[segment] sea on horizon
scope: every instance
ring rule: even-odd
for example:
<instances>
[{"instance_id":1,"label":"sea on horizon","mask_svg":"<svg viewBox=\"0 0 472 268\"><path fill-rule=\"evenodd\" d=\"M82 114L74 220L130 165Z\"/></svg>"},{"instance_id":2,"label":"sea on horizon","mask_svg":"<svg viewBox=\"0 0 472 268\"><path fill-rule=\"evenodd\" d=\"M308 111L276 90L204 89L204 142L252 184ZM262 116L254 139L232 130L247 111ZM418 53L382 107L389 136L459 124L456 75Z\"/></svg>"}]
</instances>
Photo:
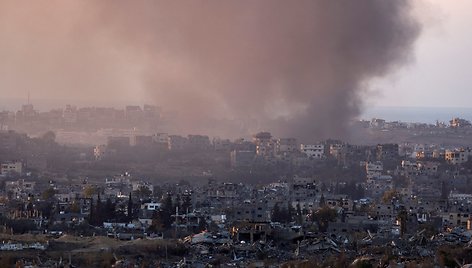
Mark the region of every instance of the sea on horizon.
<instances>
[{"instance_id":1,"label":"sea on horizon","mask_svg":"<svg viewBox=\"0 0 472 268\"><path fill-rule=\"evenodd\" d=\"M388 121L394 121L409 122L413 123L417 122L434 124L438 121L448 123L453 118L462 118L471 121L472 119L472 107L468 108L469 107L373 107L369 108L366 107L358 119L369 120L373 118L379 118Z\"/></svg>"}]
</instances>

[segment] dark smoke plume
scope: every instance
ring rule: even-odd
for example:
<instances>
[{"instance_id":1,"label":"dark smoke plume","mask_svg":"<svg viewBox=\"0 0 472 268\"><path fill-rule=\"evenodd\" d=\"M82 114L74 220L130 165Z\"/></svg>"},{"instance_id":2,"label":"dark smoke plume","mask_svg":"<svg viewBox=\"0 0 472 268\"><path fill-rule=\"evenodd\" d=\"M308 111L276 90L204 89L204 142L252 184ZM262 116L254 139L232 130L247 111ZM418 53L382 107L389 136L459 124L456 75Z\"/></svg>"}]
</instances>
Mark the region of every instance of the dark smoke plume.
<instances>
[{"instance_id":1,"label":"dark smoke plume","mask_svg":"<svg viewBox=\"0 0 472 268\"><path fill-rule=\"evenodd\" d=\"M31 12L30 20L41 25L26 25L32 32L29 36L48 39L39 43L39 48L26 56L13 57L11 61L45 57L45 71L32 73L41 81L40 86L48 86L75 96L82 94L99 94L98 98L112 98L124 92L144 90L148 99L168 110L176 111L176 123L169 130L238 136L245 135L261 130L268 130L279 136L293 136L309 139L343 136L347 123L359 114L370 79L384 76L410 60L412 46L420 31L419 25L411 13L411 2L406 0L306 0L290 1L282 0L232 1L220 0L162 1L152 0L130 1L119 0L115 1L52 1L50 6L37 4L23 7ZM15 10L18 0L4 6ZM57 74L64 77L52 79L46 77ZM4 35L5 29L0 28L0 34ZM0 44L0 54L4 48Z\"/></svg>"}]
</instances>

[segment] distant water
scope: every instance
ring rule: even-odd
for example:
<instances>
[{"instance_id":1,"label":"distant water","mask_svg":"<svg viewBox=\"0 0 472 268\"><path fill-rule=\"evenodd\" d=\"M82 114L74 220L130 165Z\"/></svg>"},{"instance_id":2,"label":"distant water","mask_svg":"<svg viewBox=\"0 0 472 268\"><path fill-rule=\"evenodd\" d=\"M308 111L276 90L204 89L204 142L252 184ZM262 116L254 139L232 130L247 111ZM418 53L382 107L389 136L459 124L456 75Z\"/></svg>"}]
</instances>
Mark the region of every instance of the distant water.
<instances>
[{"instance_id":1,"label":"distant water","mask_svg":"<svg viewBox=\"0 0 472 268\"><path fill-rule=\"evenodd\" d=\"M369 120L373 118L380 118L389 121L415 122L430 123L434 124L438 120L441 122L447 122L453 118L457 117L472 121L472 108L459 107L374 107L365 109L360 118L361 119Z\"/></svg>"}]
</instances>

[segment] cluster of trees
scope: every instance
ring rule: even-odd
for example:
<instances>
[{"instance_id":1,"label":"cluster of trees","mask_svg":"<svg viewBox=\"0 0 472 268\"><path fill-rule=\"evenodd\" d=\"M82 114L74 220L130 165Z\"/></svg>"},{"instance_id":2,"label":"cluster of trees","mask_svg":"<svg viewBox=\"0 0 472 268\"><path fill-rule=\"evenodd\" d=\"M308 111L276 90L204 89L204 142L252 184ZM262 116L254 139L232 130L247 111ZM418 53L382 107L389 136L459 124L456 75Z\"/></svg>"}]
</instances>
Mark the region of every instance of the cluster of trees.
<instances>
[{"instance_id":1,"label":"cluster of trees","mask_svg":"<svg viewBox=\"0 0 472 268\"><path fill-rule=\"evenodd\" d=\"M160 209L154 212L152 222L152 224L150 228L151 231L161 232L170 228L173 222L172 216L175 212L175 207L172 201L172 199L171 195L167 195L164 199L162 203L162 205Z\"/></svg>"},{"instance_id":2,"label":"cluster of trees","mask_svg":"<svg viewBox=\"0 0 472 268\"><path fill-rule=\"evenodd\" d=\"M287 206L280 206L279 203L276 203L273 208L271 215L271 221L274 222L287 223L292 222L292 220L294 212L292 207L289 203Z\"/></svg>"},{"instance_id":3,"label":"cluster of trees","mask_svg":"<svg viewBox=\"0 0 472 268\"><path fill-rule=\"evenodd\" d=\"M41 194L41 198L44 200L48 200L52 199L55 195L56 194L56 190L53 188L51 187L47 189Z\"/></svg>"},{"instance_id":4,"label":"cluster of trees","mask_svg":"<svg viewBox=\"0 0 472 268\"><path fill-rule=\"evenodd\" d=\"M116 209L118 205L115 201L114 203L109 197L104 203L101 199L99 193L96 202L91 197L89 219L88 217L89 224L96 226L102 226L104 221L126 222L130 222L134 218L134 214L135 210L133 202L131 193L130 193L125 215L124 210L120 209Z\"/></svg>"},{"instance_id":5,"label":"cluster of trees","mask_svg":"<svg viewBox=\"0 0 472 268\"><path fill-rule=\"evenodd\" d=\"M33 230L36 230L36 225L33 220L27 219L9 219L4 216L0 216L0 223L1 229L0 229L2 232L6 232L21 233L21 234L26 233Z\"/></svg>"},{"instance_id":6,"label":"cluster of trees","mask_svg":"<svg viewBox=\"0 0 472 268\"><path fill-rule=\"evenodd\" d=\"M327 206L322 206L324 207L319 208L315 213L311 214L311 220L317 224L318 228L321 232L326 232L329 226L329 223L335 221L337 217L337 211Z\"/></svg>"},{"instance_id":7,"label":"cluster of trees","mask_svg":"<svg viewBox=\"0 0 472 268\"><path fill-rule=\"evenodd\" d=\"M160 209L154 212L152 220L152 224L150 227L150 231L161 232L167 230L171 228L175 218L171 217L176 214L177 208L182 212L180 213L186 213L187 211L191 211L192 207L191 196L189 195L178 196L177 201L173 202L171 194L167 194L162 201L162 205L161 205Z\"/></svg>"},{"instance_id":8,"label":"cluster of trees","mask_svg":"<svg viewBox=\"0 0 472 268\"><path fill-rule=\"evenodd\" d=\"M391 204L396 200L401 200L401 196L399 192L397 190L393 189L389 190L386 190L383 194L381 199L384 204Z\"/></svg>"},{"instance_id":9,"label":"cluster of trees","mask_svg":"<svg viewBox=\"0 0 472 268\"><path fill-rule=\"evenodd\" d=\"M294 222L297 224L301 225L304 221L304 217L308 214L308 211L304 210L301 209L300 204L297 204L295 209L294 210L290 203L285 207L281 207L278 203L274 205L271 216L271 220L274 222L287 223Z\"/></svg>"},{"instance_id":10,"label":"cluster of trees","mask_svg":"<svg viewBox=\"0 0 472 268\"><path fill-rule=\"evenodd\" d=\"M310 213L301 209L300 205L298 203L295 209L289 204L281 207L278 202L275 204L271 214L271 221L274 222L287 223L294 222L297 224L303 224L305 215L308 216L306 220L313 222L317 224L319 230L323 232L327 231L330 222L334 221L337 217L337 211L327 206L324 202L324 197L322 196L320 200L320 207L316 212Z\"/></svg>"}]
</instances>

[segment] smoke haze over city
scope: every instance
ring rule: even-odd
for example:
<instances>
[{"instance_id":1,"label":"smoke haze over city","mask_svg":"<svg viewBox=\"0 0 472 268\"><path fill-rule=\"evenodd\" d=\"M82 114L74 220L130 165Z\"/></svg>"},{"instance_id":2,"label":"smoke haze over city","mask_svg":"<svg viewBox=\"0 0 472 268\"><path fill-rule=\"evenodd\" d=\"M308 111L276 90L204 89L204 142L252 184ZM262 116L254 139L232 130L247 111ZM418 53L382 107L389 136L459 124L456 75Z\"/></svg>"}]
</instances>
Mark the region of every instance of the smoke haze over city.
<instances>
[{"instance_id":1,"label":"smoke haze over city","mask_svg":"<svg viewBox=\"0 0 472 268\"><path fill-rule=\"evenodd\" d=\"M236 136L268 130L280 135L293 135L302 138L344 137L346 124L361 112L364 96L369 90L369 80L387 75L411 61L413 45L421 30L420 24L412 14L412 3L406 0L390 1L299 1L295 4L288 1L211 1L62 1L32 2L0 1L0 91L5 97L20 98L30 93L33 97L56 100L70 100L83 103L110 105L129 101L156 104L172 114L173 125L167 131L186 133L198 132L216 135Z\"/></svg>"},{"instance_id":2,"label":"smoke haze over city","mask_svg":"<svg viewBox=\"0 0 472 268\"><path fill-rule=\"evenodd\" d=\"M0 242L0 267L414 267L472 267L472 75L472 26L472 0L28 0L0 0Z\"/></svg>"}]
</instances>

